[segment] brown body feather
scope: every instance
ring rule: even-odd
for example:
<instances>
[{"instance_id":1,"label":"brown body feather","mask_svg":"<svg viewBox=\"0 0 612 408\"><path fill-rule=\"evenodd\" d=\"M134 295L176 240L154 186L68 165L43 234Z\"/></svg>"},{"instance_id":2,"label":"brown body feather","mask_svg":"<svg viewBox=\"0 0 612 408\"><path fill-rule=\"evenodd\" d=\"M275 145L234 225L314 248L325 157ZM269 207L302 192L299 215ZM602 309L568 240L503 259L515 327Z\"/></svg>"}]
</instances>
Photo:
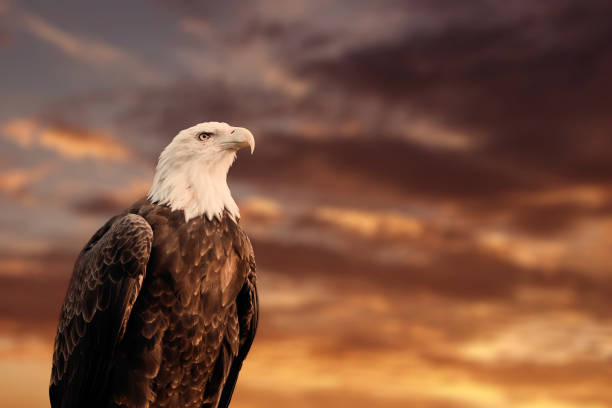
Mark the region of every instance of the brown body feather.
<instances>
[{"instance_id":1,"label":"brown body feather","mask_svg":"<svg viewBox=\"0 0 612 408\"><path fill-rule=\"evenodd\" d=\"M228 407L240 368L251 345L257 325L257 300L254 256L249 240L238 224L227 215L211 221L201 216L185 222L183 211L172 211L166 206L154 205L143 199L124 214L113 218L98 231L79 255L62 310L55 343L50 390L52 408L63 407Z\"/></svg>"}]
</instances>

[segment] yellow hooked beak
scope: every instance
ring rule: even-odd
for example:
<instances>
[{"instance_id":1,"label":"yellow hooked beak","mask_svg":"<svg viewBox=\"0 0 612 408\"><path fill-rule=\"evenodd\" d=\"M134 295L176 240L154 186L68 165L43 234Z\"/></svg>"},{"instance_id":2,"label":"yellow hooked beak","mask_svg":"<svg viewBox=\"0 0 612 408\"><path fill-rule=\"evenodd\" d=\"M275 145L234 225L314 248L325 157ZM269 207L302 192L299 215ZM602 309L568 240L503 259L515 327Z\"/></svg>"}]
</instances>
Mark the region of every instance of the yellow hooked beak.
<instances>
[{"instance_id":1,"label":"yellow hooked beak","mask_svg":"<svg viewBox=\"0 0 612 408\"><path fill-rule=\"evenodd\" d=\"M250 147L251 154L253 154L255 147L255 142L253 134L249 130L245 128L239 127L233 127L231 131L220 140L221 145L225 148L229 150L234 150L236 151L244 147Z\"/></svg>"}]
</instances>

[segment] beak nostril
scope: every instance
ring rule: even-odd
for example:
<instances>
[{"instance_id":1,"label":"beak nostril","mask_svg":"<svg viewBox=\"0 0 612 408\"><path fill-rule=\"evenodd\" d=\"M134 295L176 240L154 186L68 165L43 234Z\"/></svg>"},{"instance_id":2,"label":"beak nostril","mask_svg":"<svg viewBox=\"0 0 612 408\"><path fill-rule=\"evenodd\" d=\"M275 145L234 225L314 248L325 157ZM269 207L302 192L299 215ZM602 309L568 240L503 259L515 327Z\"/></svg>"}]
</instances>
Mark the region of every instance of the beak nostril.
<instances>
[{"instance_id":1,"label":"beak nostril","mask_svg":"<svg viewBox=\"0 0 612 408\"><path fill-rule=\"evenodd\" d=\"M234 134L235 130L234 128L230 133L230 134Z\"/></svg>"}]
</instances>

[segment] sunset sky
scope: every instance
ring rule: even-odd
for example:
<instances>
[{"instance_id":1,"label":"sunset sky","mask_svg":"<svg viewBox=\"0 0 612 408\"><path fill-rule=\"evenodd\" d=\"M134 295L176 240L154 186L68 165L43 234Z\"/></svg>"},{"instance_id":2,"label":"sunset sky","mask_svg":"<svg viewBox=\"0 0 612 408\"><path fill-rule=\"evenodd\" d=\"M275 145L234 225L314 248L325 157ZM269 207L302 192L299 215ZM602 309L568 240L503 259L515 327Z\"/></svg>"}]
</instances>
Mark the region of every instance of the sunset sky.
<instances>
[{"instance_id":1,"label":"sunset sky","mask_svg":"<svg viewBox=\"0 0 612 408\"><path fill-rule=\"evenodd\" d=\"M101 224L147 193L158 154L179 130L212 119L251 129L258 143L254 156L241 153L228 178L257 257L261 309L259 332L241 373L232 407L481 408L611 408L612 402L612 2L603 0L418 0L376 1L355 0L161 1L0 1L0 407L48 407L47 391L53 338L61 304L76 255Z\"/></svg>"}]
</instances>

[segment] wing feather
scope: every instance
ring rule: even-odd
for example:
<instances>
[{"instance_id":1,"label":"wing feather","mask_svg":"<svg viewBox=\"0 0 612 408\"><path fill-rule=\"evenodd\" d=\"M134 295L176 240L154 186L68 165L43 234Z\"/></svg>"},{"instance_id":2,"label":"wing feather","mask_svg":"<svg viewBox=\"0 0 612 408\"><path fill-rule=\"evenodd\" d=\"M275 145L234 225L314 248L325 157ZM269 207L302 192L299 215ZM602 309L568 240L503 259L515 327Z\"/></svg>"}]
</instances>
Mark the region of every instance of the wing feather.
<instances>
[{"instance_id":1,"label":"wing feather","mask_svg":"<svg viewBox=\"0 0 612 408\"><path fill-rule=\"evenodd\" d=\"M50 388L50 400L53 408L102 405L107 392L108 381L115 349L123 336L130 313L141 287L151 250L153 235L150 225L140 216L132 214L112 218L95 234L78 257L61 312L55 343Z\"/></svg>"}]
</instances>

